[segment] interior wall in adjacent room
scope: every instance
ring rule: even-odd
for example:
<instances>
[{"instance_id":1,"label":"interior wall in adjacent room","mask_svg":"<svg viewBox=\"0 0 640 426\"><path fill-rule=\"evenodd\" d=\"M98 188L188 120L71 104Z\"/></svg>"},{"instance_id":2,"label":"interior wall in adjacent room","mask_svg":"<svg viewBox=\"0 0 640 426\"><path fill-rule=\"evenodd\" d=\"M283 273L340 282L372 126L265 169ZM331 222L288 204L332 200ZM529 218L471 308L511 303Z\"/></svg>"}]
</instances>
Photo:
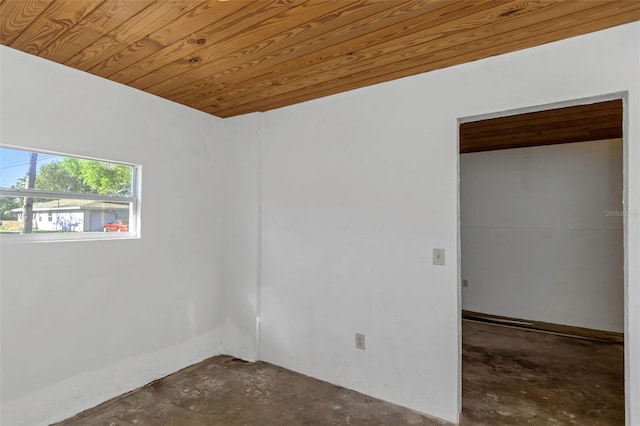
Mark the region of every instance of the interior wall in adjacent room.
<instances>
[{"instance_id":1,"label":"interior wall in adjacent room","mask_svg":"<svg viewBox=\"0 0 640 426\"><path fill-rule=\"evenodd\" d=\"M462 309L490 314L617 332L624 332L623 191L623 142L619 139L462 154L460 158L460 177L462 276L468 283L468 287L462 287Z\"/></svg>"}]
</instances>

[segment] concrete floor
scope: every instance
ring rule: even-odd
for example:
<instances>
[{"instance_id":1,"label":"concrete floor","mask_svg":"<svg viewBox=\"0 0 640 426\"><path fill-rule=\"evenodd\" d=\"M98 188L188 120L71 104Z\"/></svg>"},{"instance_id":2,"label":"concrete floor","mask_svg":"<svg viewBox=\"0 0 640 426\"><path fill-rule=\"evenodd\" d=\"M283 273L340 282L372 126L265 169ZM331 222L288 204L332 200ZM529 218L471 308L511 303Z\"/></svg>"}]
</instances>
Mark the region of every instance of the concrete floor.
<instances>
[{"instance_id":1,"label":"concrete floor","mask_svg":"<svg viewBox=\"0 0 640 426\"><path fill-rule=\"evenodd\" d=\"M550 334L465 321L463 325L463 420L462 425L624 425L624 350L622 345L598 342Z\"/></svg>"},{"instance_id":2,"label":"concrete floor","mask_svg":"<svg viewBox=\"0 0 640 426\"><path fill-rule=\"evenodd\" d=\"M615 345L465 321L463 327L463 410L462 425L624 425L623 372L623 346ZM441 425L446 423L423 416L407 409L295 373L263 362L247 363L225 356L219 356L190 367L132 393L122 396L78 415L58 425L120 425L213 426L258 425L263 426L292 425Z\"/></svg>"}]
</instances>

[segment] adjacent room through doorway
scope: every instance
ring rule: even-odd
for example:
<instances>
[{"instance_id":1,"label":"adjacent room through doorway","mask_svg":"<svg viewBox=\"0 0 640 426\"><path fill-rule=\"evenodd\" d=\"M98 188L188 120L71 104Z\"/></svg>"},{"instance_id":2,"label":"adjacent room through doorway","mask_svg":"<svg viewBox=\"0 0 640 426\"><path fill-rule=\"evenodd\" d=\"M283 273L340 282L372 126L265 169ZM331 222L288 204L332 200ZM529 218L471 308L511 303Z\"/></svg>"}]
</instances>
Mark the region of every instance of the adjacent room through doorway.
<instances>
[{"instance_id":1,"label":"adjacent room through doorway","mask_svg":"<svg viewBox=\"0 0 640 426\"><path fill-rule=\"evenodd\" d=\"M625 419L624 396L624 325L625 313L623 186L623 100L614 99L605 101L467 122L460 125L460 208L462 336L463 344L463 418L497 424L501 418L517 418L523 423L540 421L556 423L605 424L623 424ZM495 413L493 418L482 417L488 412Z\"/></svg>"}]
</instances>

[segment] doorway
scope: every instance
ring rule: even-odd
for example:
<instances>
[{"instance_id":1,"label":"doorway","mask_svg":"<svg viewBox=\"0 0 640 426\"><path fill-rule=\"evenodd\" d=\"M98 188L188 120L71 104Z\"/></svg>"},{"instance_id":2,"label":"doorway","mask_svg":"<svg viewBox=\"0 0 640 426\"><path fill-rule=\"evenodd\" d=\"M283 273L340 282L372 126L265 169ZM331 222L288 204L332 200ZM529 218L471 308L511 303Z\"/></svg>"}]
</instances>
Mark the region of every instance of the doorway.
<instances>
[{"instance_id":1,"label":"doorway","mask_svg":"<svg viewBox=\"0 0 640 426\"><path fill-rule=\"evenodd\" d=\"M514 112L496 117L477 117L461 120L459 131L460 153L460 204L462 355L462 419L495 423L515 418L521 423L534 421L583 423L596 417L604 424L624 424L624 313L625 309L623 191L623 99L613 96L608 99ZM499 417L484 418L486 409Z\"/></svg>"}]
</instances>

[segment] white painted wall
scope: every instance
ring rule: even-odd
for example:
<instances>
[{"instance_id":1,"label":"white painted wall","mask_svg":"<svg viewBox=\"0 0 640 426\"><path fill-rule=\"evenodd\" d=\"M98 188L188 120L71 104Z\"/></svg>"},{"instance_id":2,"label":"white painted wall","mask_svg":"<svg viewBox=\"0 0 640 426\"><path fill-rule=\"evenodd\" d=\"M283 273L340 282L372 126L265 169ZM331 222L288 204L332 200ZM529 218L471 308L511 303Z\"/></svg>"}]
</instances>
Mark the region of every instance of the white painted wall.
<instances>
[{"instance_id":1,"label":"white painted wall","mask_svg":"<svg viewBox=\"0 0 640 426\"><path fill-rule=\"evenodd\" d=\"M462 278L468 280L470 286L462 289L462 305L464 309L491 314L604 330L624 332L623 216L611 215L623 210L622 139L463 154L460 158L460 178Z\"/></svg>"},{"instance_id":2,"label":"white painted wall","mask_svg":"<svg viewBox=\"0 0 640 426\"><path fill-rule=\"evenodd\" d=\"M221 329L223 321L221 253L225 204L222 189L226 164L222 120L99 78L0 46L1 70L1 143L141 164L143 173L142 238L126 240L14 244L0 245L2 424L12 426L50 424L207 357L221 353Z\"/></svg>"},{"instance_id":3,"label":"white painted wall","mask_svg":"<svg viewBox=\"0 0 640 426\"><path fill-rule=\"evenodd\" d=\"M262 201L261 359L452 421L458 418L460 391L458 250L458 159L457 122L461 118L628 91L627 206L630 212L626 237L629 310L627 318L627 393L628 425L640 423L640 280L639 261L640 119L640 25L635 23L597 33L312 101L262 114ZM431 266L432 248L446 248L446 266ZM365 333L367 350L354 349L354 333Z\"/></svg>"},{"instance_id":4,"label":"white painted wall","mask_svg":"<svg viewBox=\"0 0 640 426\"><path fill-rule=\"evenodd\" d=\"M258 343L257 320L260 302L259 289L259 241L260 235L259 212L259 134L259 115L253 114L224 120L225 132L225 150L226 168L224 186L226 197L224 212L225 218L222 258L223 281L222 300L224 308L224 318L222 332L222 352L250 361L258 359Z\"/></svg>"},{"instance_id":5,"label":"white painted wall","mask_svg":"<svg viewBox=\"0 0 640 426\"><path fill-rule=\"evenodd\" d=\"M355 91L227 123L106 81L1 47L1 142L143 164L143 238L134 240L29 244L1 246L2 424L40 424L57 420L222 350L247 359L258 358L450 420L457 419L460 393L459 325L457 167L457 119L466 117L613 93L629 91L625 171L628 180L625 278L628 282L627 343L627 424L640 422L640 171L640 24L635 23L602 32ZM166 193L178 204L195 205L193 223L209 223L208 228L167 228ZM430 265L433 246L447 249L447 263L443 268ZM99 261L116 253L123 255L121 270L106 270ZM354 333L366 334L367 351L354 349ZM65 265L71 257L83 265L82 273L71 275ZM179 168L180 180L165 171L171 164ZM259 342L253 324L257 315L261 321ZM211 222L210 212L221 213Z\"/></svg>"}]
</instances>

